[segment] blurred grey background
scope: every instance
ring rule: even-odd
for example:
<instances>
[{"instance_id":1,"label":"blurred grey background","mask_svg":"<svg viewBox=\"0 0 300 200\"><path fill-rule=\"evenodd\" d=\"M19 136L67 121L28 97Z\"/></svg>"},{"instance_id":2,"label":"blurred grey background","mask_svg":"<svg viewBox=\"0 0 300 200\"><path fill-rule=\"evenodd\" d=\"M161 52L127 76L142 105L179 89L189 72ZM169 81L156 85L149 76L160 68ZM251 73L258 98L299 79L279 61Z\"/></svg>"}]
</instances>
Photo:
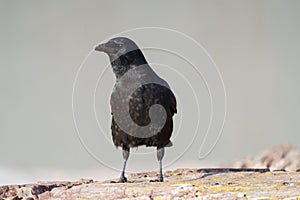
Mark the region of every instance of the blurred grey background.
<instances>
[{"instance_id":1,"label":"blurred grey background","mask_svg":"<svg viewBox=\"0 0 300 200\"><path fill-rule=\"evenodd\" d=\"M0 85L1 89L0 118L0 184L31 182L41 180L55 180L85 178L105 179L118 177L118 171L102 165L88 153L79 140L74 124L72 110L72 87L78 69L82 61L95 45L113 35L132 28L153 26L172 29L185 33L201 43L210 54L218 66L226 86L227 102L227 116L222 136L213 151L204 159L197 159L202 136L195 139L190 147L180 158L175 160L193 138L193 133L188 131L176 132L173 147L167 150L166 163L175 161L165 168L212 166L221 162L230 162L279 143L290 143L299 147L300 94L299 90L300 58L300 2L296 0L281 1L277 0L253 1L238 0L222 1L153 1L149 2L131 1L126 3L119 1L13 1L0 0L1 35L0 40ZM100 131L88 123L94 120L85 117L76 112L89 129L80 130L80 135L94 155L115 168L121 168L122 159L120 150L115 149L110 139L109 97L114 79L111 69L106 69L104 83L100 85L100 90L96 94L98 102L97 109L103 125L103 134L89 137L89 133ZM186 96L175 73L158 67L160 74L167 79L180 101L181 112L175 117L176 129L180 121L193 120L194 104L185 100L192 98ZM86 83L95 74L96 79L109 62L105 55L92 53L88 63L90 71L82 77L81 92L77 92L76 100L81 101L80 96L85 97L84 87L96 82ZM154 151L152 155L147 149L141 148L141 152L145 152L149 158L137 153L130 158L127 170L134 171L155 170L157 163ZM142 47L163 43L167 39L150 33L137 33L132 38ZM145 52L148 61L157 62L168 59L168 55L153 52L149 50ZM187 55L198 55L192 48L183 48L181 41L168 39L174 47L182 47ZM207 116L207 97L199 103L202 108L202 116ZM171 68L181 61L172 60ZM210 140L215 141L217 135L211 135ZM199 82L199 91L200 95L203 82ZM85 99L81 103L90 102ZM78 106L78 110L86 108ZM195 82L192 87L198 87Z\"/></svg>"}]
</instances>

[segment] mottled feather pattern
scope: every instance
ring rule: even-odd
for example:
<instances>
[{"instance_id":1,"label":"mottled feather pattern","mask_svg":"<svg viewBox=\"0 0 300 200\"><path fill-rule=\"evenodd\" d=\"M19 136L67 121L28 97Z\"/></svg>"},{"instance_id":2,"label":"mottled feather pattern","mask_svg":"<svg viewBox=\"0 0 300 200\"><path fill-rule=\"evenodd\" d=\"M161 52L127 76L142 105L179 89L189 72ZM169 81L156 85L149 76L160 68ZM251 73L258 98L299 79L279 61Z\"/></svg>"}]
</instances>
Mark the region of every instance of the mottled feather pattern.
<instances>
[{"instance_id":1,"label":"mottled feather pattern","mask_svg":"<svg viewBox=\"0 0 300 200\"><path fill-rule=\"evenodd\" d=\"M148 84L142 86L135 91L129 98L129 113L133 121L137 124L141 126L145 126L150 123L149 110L151 106L155 104L159 104L163 106L167 113L167 120L163 128L160 132L153 136L148 138L140 138L134 137L126 133L120 129L118 125L112 117L112 135L114 143L117 146L129 148L134 147L141 145L162 147L170 143L170 138L172 134L173 128L173 124L172 117L176 112L176 101L174 96L170 89L166 87L162 86L158 84ZM111 106L117 106L113 102ZM114 92L111 97L113 98Z\"/></svg>"}]
</instances>

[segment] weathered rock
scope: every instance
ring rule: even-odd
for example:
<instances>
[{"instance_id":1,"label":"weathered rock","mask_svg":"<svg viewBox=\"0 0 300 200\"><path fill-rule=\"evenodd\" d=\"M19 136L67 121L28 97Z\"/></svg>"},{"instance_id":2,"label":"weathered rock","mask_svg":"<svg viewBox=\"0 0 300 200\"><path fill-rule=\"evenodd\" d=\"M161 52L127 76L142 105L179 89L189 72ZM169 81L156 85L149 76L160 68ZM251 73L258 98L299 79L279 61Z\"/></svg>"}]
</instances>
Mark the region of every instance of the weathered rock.
<instances>
[{"instance_id":1,"label":"weathered rock","mask_svg":"<svg viewBox=\"0 0 300 200\"><path fill-rule=\"evenodd\" d=\"M267 168L271 170L271 171L278 170L284 170L294 172L300 169L300 150L288 144L281 144L283 145L278 145L272 148L268 149L253 156L250 156L236 162L232 165L226 165L229 166L235 167L239 168L241 167L248 168Z\"/></svg>"},{"instance_id":2,"label":"weathered rock","mask_svg":"<svg viewBox=\"0 0 300 200\"><path fill-rule=\"evenodd\" d=\"M164 175L166 182L153 182L157 176L157 172L148 172L131 174L127 177L129 181L128 183L118 183L118 179L109 180L101 182L83 179L73 182L41 182L36 184L18 185L0 186L0 200L4 199L23 200L49 199L53 200L70 199L140 199L168 199L172 200L181 199L296 199L300 199L300 151L289 145L281 145L238 162L233 165L238 168L219 168L197 169L179 169L172 171L166 171Z\"/></svg>"},{"instance_id":3,"label":"weathered rock","mask_svg":"<svg viewBox=\"0 0 300 200\"><path fill-rule=\"evenodd\" d=\"M86 181L82 180L74 182L34 184L19 186L1 186L1 199L50 199L54 200L63 199L238 199L261 199L284 198L295 198L300 197L300 173L294 172L282 172L284 171L273 172L263 169L223 169L179 169L165 172L166 182L150 182L150 180L155 179L158 173L154 172L133 174L128 176L129 183L116 183L117 179L102 182ZM31 190L31 197L26 193L18 193L19 190L26 191Z\"/></svg>"},{"instance_id":4,"label":"weathered rock","mask_svg":"<svg viewBox=\"0 0 300 200\"><path fill-rule=\"evenodd\" d=\"M14 199L12 200L25 199L31 200L40 199L49 199L51 196L50 190L51 191L55 188L60 188L61 191L64 188L68 189L69 188L79 185L91 183L92 181L93 180L88 180L82 179L74 182L43 182L35 184L19 185L0 186L0 199ZM42 198L45 197L47 198Z\"/></svg>"}]
</instances>

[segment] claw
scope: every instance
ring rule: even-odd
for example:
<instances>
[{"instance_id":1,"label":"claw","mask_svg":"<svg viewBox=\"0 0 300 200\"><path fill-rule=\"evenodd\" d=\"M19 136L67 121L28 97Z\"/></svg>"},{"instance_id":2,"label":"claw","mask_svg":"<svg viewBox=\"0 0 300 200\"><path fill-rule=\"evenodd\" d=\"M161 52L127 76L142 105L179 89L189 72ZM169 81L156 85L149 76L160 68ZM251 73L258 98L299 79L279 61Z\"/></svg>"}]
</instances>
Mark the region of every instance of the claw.
<instances>
[{"instance_id":1,"label":"claw","mask_svg":"<svg viewBox=\"0 0 300 200\"><path fill-rule=\"evenodd\" d=\"M161 177L158 179L150 180L150 182L164 182L163 177Z\"/></svg>"}]
</instances>

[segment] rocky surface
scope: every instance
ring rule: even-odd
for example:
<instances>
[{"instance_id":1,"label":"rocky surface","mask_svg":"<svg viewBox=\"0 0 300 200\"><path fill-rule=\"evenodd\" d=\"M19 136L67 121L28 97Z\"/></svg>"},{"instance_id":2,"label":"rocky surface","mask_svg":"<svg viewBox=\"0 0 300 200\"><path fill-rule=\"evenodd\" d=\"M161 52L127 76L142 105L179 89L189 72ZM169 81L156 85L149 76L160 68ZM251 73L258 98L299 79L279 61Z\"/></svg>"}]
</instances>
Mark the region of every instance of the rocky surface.
<instances>
[{"instance_id":1,"label":"rocky surface","mask_svg":"<svg viewBox=\"0 0 300 200\"><path fill-rule=\"evenodd\" d=\"M298 170L299 172L300 168L300 150L288 144L281 144L283 145L278 145L274 147L261 152L253 156L250 156L236 162L232 165L228 165L228 167L245 168L267 168L271 170L271 171L278 170L284 170L294 172Z\"/></svg>"},{"instance_id":2,"label":"rocky surface","mask_svg":"<svg viewBox=\"0 0 300 200\"><path fill-rule=\"evenodd\" d=\"M0 190L0 199L12 199L16 200L23 199L29 200L40 199L98 199L240 199L265 199L284 198L295 199L300 198L300 173L279 171L271 172L266 169L220 169L180 169L173 171L166 171L165 176L166 182L150 182L158 176L155 172L139 173L128 176L130 183L117 183L117 180L112 180L101 182L97 182L90 180L81 180L74 182L50 183L44 183L14 186L2 186Z\"/></svg>"},{"instance_id":3,"label":"rocky surface","mask_svg":"<svg viewBox=\"0 0 300 200\"><path fill-rule=\"evenodd\" d=\"M300 199L300 170L297 170L299 165L299 151L289 145L282 145L258 154L257 156L249 157L233 164L238 168L183 169L165 172L165 182L154 182L157 176L157 172L134 173L128 176L129 183L118 183L117 179L100 182L84 179L72 182L48 182L32 184L18 185L0 186L0 199L10 199L17 200L22 199L26 200L45 199L51 199L55 200L62 199L144 199L245 199Z\"/></svg>"}]
</instances>

